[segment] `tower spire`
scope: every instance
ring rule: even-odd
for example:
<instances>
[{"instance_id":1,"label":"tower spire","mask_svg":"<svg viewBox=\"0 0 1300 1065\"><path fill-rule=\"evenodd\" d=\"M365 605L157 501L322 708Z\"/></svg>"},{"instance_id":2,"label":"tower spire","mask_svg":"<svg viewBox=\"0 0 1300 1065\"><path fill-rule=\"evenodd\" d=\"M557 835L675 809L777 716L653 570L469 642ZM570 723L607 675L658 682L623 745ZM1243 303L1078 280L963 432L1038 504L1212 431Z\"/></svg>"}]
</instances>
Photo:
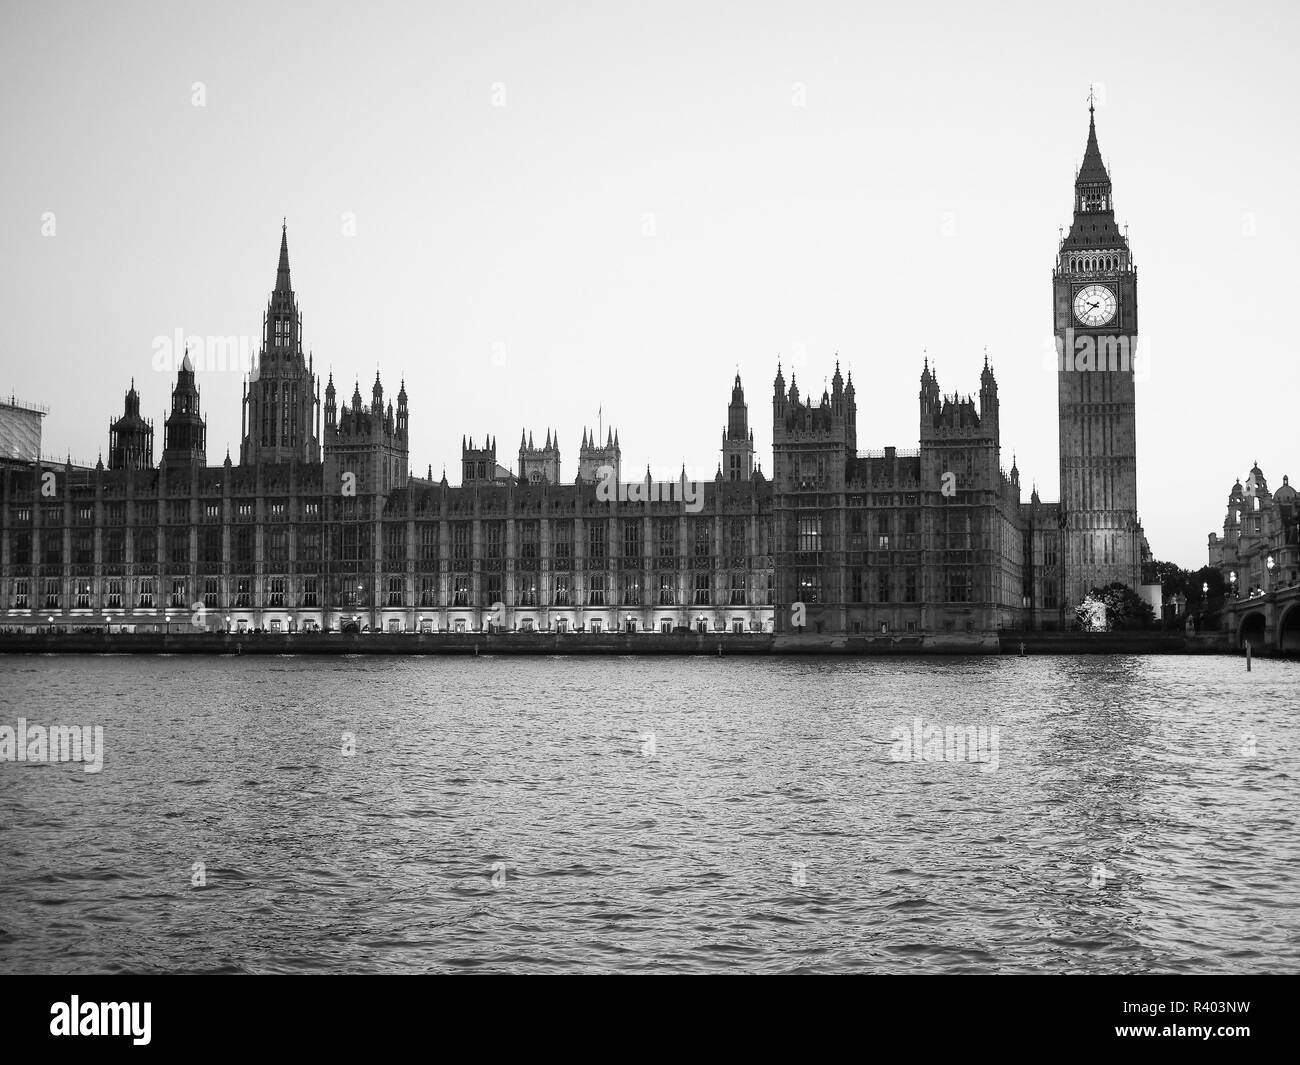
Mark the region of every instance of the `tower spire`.
<instances>
[{"instance_id":1,"label":"tower spire","mask_svg":"<svg viewBox=\"0 0 1300 1065\"><path fill-rule=\"evenodd\" d=\"M1060 244L1060 251L1068 256L1069 252L1081 250L1113 250L1126 246L1126 240L1115 222L1111 180L1102 159L1097 138L1094 97L1090 92L1089 125L1085 154L1077 172L1074 186L1074 218L1069 231Z\"/></svg>"},{"instance_id":2,"label":"tower spire","mask_svg":"<svg viewBox=\"0 0 1300 1065\"><path fill-rule=\"evenodd\" d=\"M275 291L280 292L287 292L291 291L289 262L287 244L287 217L282 224L282 239L280 248Z\"/></svg>"},{"instance_id":3,"label":"tower spire","mask_svg":"<svg viewBox=\"0 0 1300 1065\"><path fill-rule=\"evenodd\" d=\"M1085 153L1076 181L1076 186L1093 185L1107 185L1106 193L1109 193L1110 180L1100 154L1095 124L1095 110L1090 92L1089 121L1089 129Z\"/></svg>"}]
</instances>

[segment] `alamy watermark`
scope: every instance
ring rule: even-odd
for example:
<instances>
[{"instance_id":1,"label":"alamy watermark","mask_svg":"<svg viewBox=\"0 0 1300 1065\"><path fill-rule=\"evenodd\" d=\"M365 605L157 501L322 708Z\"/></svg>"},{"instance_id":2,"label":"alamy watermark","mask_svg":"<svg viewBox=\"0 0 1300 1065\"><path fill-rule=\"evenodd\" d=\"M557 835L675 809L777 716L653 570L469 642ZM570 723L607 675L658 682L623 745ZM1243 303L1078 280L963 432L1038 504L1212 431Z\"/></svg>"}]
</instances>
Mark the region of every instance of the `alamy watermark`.
<instances>
[{"instance_id":1,"label":"alamy watermark","mask_svg":"<svg viewBox=\"0 0 1300 1065\"><path fill-rule=\"evenodd\" d=\"M599 479L596 485L596 498L603 503L616 501L633 503L646 502L682 502L687 513L697 513L703 509L703 492L699 482L688 479L683 475L678 481L656 482L647 478L641 481L621 482L617 481L614 467L602 464L597 471Z\"/></svg>"},{"instance_id":2,"label":"alamy watermark","mask_svg":"<svg viewBox=\"0 0 1300 1065\"><path fill-rule=\"evenodd\" d=\"M999 766L999 730L997 726L949 726L927 725L917 716L911 726L898 726L891 730L890 738L893 743L891 759L895 761L934 762L968 762L980 764L980 771L986 773L995 772Z\"/></svg>"},{"instance_id":3,"label":"alamy watermark","mask_svg":"<svg viewBox=\"0 0 1300 1065\"><path fill-rule=\"evenodd\" d=\"M1133 373L1135 382L1149 381L1151 373L1151 338L1144 339L1142 357L1138 359L1138 339L1135 334L1095 335L1088 333L1076 333L1073 327L1067 327L1063 334L1055 335L1045 352L1044 368L1064 372L1122 372Z\"/></svg>"},{"instance_id":4,"label":"alamy watermark","mask_svg":"<svg viewBox=\"0 0 1300 1065\"><path fill-rule=\"evenodd\" d=\"M49 1029L51 1036L100 1036L131 1037L133 1045L144 1046L151 1042L151 1002L81 1002L77 995L71 995L68 1002L58 1001L50 1006L51 1019Z\"/></svg>"},{"instance_id":5,"label":"alamy watermark","mask_svg":"<svg viewBox=\"0 0 1300 1065\"><path fill-rule=\"evenodd\" d=\"M181 368L187 355L196 373L229 372L247 373L252 370L261 347L261 339L255 336L243 335L215 336L186 335L183 329L177 328L172 336L157 335L152 342L153 352L151 366L155 372L173 374Z\"/></svg>"},{"instance_id":6,"label":"alamy watermark","mask_svg":"<svg viewBox=\"0 0 1300 1065\"><path fill-rule=\"evenodd\" d=\"M17 762L84 762L84 773L99 773L103 767L104 747L103 726L77 725L30 726L25 718L18 718L16 727L0 724L0 761Z\"/></svg>"}]
</instances>

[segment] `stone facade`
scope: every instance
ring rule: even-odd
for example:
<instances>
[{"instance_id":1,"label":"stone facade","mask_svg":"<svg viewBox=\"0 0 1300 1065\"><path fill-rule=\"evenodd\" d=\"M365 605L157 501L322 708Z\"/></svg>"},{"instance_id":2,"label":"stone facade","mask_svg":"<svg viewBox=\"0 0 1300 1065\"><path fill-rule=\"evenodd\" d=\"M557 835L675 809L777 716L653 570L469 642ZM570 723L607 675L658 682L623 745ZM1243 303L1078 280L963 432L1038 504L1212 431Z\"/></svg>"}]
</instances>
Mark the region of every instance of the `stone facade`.
<instances>
[{"instance_id":1,"label":"stone facade","mask_svg":"<svg viewBox=\"0 0 1300 1065\"><path fill-rule=\"evenodd\" d=\"M901 452L892 446L877 452L857 451L855 388L836 366L832 384L816 405L802 399L793 377L788 393L780 369L774 383L773 468L778 632L869 633L987 632L1019 624L1023 616L1019 473L1001 469L996 378L985 361L978 407L972 397L943 396L927 359L921 376L919 450Z\"/></svg>"}]
</instances>

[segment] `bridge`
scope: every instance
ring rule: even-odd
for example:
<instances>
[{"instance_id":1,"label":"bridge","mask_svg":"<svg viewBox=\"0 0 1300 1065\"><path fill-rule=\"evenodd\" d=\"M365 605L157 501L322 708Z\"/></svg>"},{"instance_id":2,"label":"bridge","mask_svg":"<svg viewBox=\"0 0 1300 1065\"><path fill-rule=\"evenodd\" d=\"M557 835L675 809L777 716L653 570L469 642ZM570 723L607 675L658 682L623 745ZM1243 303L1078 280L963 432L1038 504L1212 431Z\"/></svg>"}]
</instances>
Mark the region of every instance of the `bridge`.
<instances>
[{"instance_id":1,"label":"bridge","mask_svg":"<svg viewBox=\"0 0 1300 1065\"><path fill-rule=\"evenodd\" d=\"M1244 649L1248 643L1256 654L1283 654L1300 656L1300 584L1292 584L1249 598L1227 599L1220 615L1221 627L1235 649Z\"/></svg>"}]
</instances>

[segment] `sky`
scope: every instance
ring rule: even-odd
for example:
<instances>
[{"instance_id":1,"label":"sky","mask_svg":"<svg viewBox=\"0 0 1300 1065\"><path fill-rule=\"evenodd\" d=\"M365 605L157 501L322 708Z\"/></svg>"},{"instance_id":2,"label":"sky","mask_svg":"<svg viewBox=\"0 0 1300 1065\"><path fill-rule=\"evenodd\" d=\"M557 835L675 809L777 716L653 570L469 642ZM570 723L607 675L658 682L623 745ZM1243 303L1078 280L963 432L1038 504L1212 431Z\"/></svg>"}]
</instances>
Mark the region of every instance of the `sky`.
<instances>
[{"instance_id":1,"label":"sky","mask_svg":"<svg viewBox=\"0 0 1300 1065\"><path fill-rule=\"evenodd\" d=\"M1141 339L1137 405L1139 513L1155 556L1195 569L1206 562L1206 535L1221 528L1229 487L1258 460L1273 488L1300 471L1297 347L1287 333L1297 290L1300 77L1290 54L1300 20L1295 4L930 4L711 3L19 4L0 1L0 393L46 405L44 451L94 462L133 377L160 447L174 373L160 337L257 336L275 275L282 217L287 219L293 282L317 372L368 398L377 368L391 397L403 378L410 396L411 468L457 479L461 436L497 436L499 460L513 467L521 429L558 432L566 480L574 475L583 427L618 428L625 471L713 476L734 375L741 373L761 467L771 469L771 393L778 361L817 397L839 362L857 385L859 448L917 447L921 359L930 357L944 392L976 393L986 348L1000 387L1002 466L1018 461L1024 491L1058 498L1056 385L1051 343L1051 270L1087 134L1089 86L1095 92L1098 136L1137 265ZM210 463L239 457L241 372L199 363Z\"/></svg>"}]
</instances>

